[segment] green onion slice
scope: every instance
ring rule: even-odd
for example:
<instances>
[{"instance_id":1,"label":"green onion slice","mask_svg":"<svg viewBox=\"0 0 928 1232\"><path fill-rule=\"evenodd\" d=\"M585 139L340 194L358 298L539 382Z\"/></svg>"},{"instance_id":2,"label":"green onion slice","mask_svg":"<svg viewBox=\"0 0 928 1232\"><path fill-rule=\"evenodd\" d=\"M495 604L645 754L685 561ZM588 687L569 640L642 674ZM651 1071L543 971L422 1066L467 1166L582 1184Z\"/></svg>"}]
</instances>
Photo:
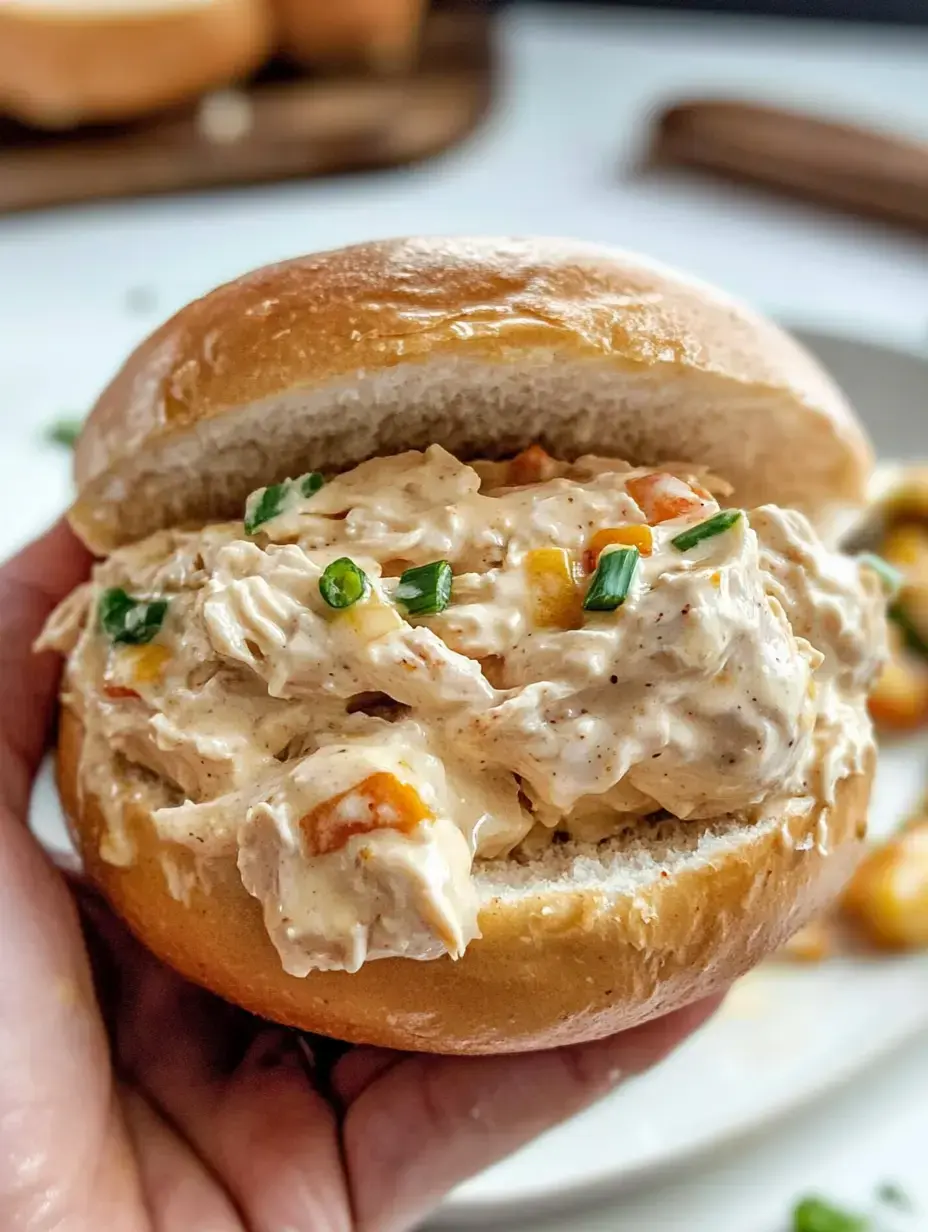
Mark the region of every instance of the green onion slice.
<instances>
[{"instance_id":1,"label":"green onion slice","mask_svg":"<svg viewBox=\"0 0 928 1232\"><path fill-rule=\"evenodd\" d=\"M410 615L417 616L436 614L444 610L450 602L452 586L452 567L446 560L439 560L422 566L409 569L402 574L394 594L395 600L404 605Z\"/></svg>"},{"instance_id":2,"label":"green onion slice","mask_svg":"<svg viewBox=\"0 0 928 1232\"><path fill-rule=\"evenodd\" d=\"M98 609L101 626L113 642L138 645L150 642L161 628L168 606L168 599L147 600L132 598L123 588L109 588L100 597Z\"/></svg>"},{"instance_id":3,"label":"green onion slice","mask_svg":"<svg viewBox=\"0 0 928 1232\"><path fill-rule=\"evenodd\" d=\"M925 636L915 623L901 601L897 600L888 607L887 616L899 627L904 636L906 644L909 648L924 658L928 658L928 641Z\"/></svg>"},{"instance_id":4,"label":"green onion slice","mask_svg":"<svg viewBox=\"0 0 928 1232\"><path fill-rule=\"evenodd\" d=\"M345 609L352 606L370 593L371 588L369 580L363 571L349 558L343 557L330 563L323 572L318 583L321 595L326 604L335 609Z\"/></svg>"},{"instance_id":5,"label":"green onion slice","mask_svg":"<svg viewBox=\"0 0 928 1232\"><path fill-rule=\"evenodd\" d=\"M705 541L727 531L737 523L743 516L741 510L726 510L693 527L686 530L671 539L671 545L681 552L685 552Z\"/></svg>"},{"instance_id":6,"label":"green onion slice","mask_svg":"<svg viewBox=\"0 0 928 1232\"><path fill-rule=\"evenodd\" d=\"M627 596L639 559L638 549L632 545L602 553L583 602L583 609L593 611L613 611L623 604Z\"/></svg>"},{"instance_id":7,"label":"green onion slice","mask_svg":"<svg viewBox=\"0 0 928 1232\"><path fill-rule=\"evenodd\" d=\"M310 497L320 490L324 484L324 478L320 472L310 472L298 478L296 482L301 495L306 498Z\"/></svg>"},{"instance_id":8,"label":"green onion slice","mask_svg":"<svg viewBox=\"0 0 928 1232\"><path fill-rule=\"evenodd\" d=\"M904 575L886 560L874 553L861 553L856 558L859 564L866 566L878 575L885 593L892 598L897 597L905 583Z\"/></svg>"},{"instance_id":9,"label":"green onion slice","mask_svg":"<svg viewBox=\"0 0 928 1232\"><path fill-rule=\"evenodd\" d=\"M317 472L310 472L293 480L287 479L252 493L247 502L244 520L245 533L252 536L259 527L279 516L283 511L291 494L295 491L304 498L308 498L318 492L325 482L323 476Z\"/></svg>"},{"instance_id":10,"label":"green onion slice","mask_svg":"<svg viewBox=\"0 0 928 1232\"><path fill-rule=\"evenodd\" d=\"M842 1210L817 1197L810 1197L801 1201L795 1208L793 1214L793 1232L867 1232L871 1225L865 1217Z\"/></svg>"},{"instance_id":11,"label":"green onion slice","mask_svg":"<svg viewBox=\"0 0 928 1232\"><path fill-rule=\"evenodd\" d=\"M262 525L277 517L282 511L289 489L289 482L285 481L259 490L251 494L246 505L244 524L246 534L251 535Z\"/></svg>"}]
</instances>

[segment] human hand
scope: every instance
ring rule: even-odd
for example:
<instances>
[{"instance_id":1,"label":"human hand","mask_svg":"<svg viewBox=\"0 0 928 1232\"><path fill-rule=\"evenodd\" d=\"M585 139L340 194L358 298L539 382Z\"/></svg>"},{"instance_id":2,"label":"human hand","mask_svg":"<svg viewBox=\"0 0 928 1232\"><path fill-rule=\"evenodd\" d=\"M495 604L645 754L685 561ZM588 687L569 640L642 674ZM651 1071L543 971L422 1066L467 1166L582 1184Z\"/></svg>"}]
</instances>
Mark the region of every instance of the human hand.
<instances>
[{"instance_id":1,"label":"human hand","mask_svg":"<svg viewBox=\"0 0 928 1232\"><path fill-rule=\"evenodd\" d=\"M51 655L33 657L31 646L53 605L83 579L90 559L66 527L61 524L0 570L0 1014L0 1228L46 1232L401 1232L426 1215L453 1186L603 1094L621 1079L654 1064L715 1008L707 1001L616 1038L525 1055L458 1058L339 1046L265 1023L189 984L144 951L88 887L66 884L27 831L25 821L31 787L53 715L59 665Z\"/></svg>"}]
</instances>

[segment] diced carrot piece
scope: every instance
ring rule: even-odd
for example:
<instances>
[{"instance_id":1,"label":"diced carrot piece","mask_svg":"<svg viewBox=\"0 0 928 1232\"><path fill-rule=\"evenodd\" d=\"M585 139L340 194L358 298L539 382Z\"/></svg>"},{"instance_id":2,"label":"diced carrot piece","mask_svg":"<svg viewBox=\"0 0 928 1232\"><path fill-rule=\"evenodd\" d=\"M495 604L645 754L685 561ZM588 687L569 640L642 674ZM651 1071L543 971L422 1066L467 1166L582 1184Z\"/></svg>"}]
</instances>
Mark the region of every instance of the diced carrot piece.
<instances>
[{"instance_id":1,"label":"diced carrot piece","mask_svg":"<svg viewBox=\"0 0 928 1232\"><path fill-rule=\"evenodd\" d=\"M889 661L870 693L869 702L870 713L877 725L898 730L910 730L928 721L928 673L922 664L909 661L903 658L894 658Z\"/></svg>"},{"instance_id":2,"label":"diced carrot piece","mask_svg":"<svg viewBox=\"0 0 928 1232\"><path fill-rule=\"evenodd\" d=\"M553 477L556 472L556 463L540 445L533 444L513 458L508 464L508 484L516 486L526 485L544 481Z\"/></svg>"},{"instance_id":3,"label":"diced carrot piece","mask_svg":"<svg viewBox=\"0 0 928 1232\"><path fill-rule=\"evenodd\" d=\"M543 627L554 627L566 629L579 628L582 622L582 598L576 583L569 555L563 548L543 548L530 551L526 554L525 566L531 587L533 606L533 616L536 624Z\"/></svg>"},{"instance_id":4,"label":"diced carrot piece","mask_svg":"<svg viewBox=\"0 0 928 1232\"><path fill-rule=\"evenodd\" d=\"M387 772L376 772L351 788L321 803L299 821L309 853L314 856L325 855L340 849L353 836L387 828L409 833L421 822L430 820L434 817L415 789Z\"/></svg>"},{"instance_id":5,"label":"diced carrot piece","mask_svg":"<svg viewBox=\"0 0 928 1232\"><path fill-rule=\"evenodd\" d=\"M634 546L642 556L651 556L653 547L653 537L650 527L646 525L630 525L625 527L605 528L597 531L590 539L584 554L584 567L586 572L594 572L600 555L606 547L615 545Z\"/></svg>"},{"instance_id":6,"label":"diced carrot piece","mask_svg":"<svg viewBox=\"0 0 928 1232\"><path fill-rule=\"evenodd\" d=\"M628 480L625 488L642 510L651 525L701 510L705 503L696 493L691 486L675 476L660 471Z\"/></svg>"}]
</instances>

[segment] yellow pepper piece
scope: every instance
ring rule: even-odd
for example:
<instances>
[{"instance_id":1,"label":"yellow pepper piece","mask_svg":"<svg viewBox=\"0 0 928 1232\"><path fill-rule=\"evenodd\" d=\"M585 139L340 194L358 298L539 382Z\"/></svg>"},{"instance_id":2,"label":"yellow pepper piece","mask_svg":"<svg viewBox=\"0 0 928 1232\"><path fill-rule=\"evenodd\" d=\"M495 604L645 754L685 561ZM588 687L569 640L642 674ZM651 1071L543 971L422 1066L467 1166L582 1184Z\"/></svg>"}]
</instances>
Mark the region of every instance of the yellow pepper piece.
<instances>
[{"instance_id":1,"label":"yellow pepper piece","mask_svg":"<svg viewBox=\"0 0 928 1232\"><path fill-rule=\"evenodd\" d=\"M889 660L872 689L869 698L869 710L874 721L878 726L901 730L909 730L917 727L928 719L928 673L923 664L907 656L898 656Z\"/></svg>"},{"instance_id":2,"label":"yellow pepper piece","mask_svg":"<svg viewBox=\"0 0 928 1232\"><path fill-rule=\"evenodd\" d=\"M622 527L604 528L598 531L590 538L584 557L584 564L587 572L593 572L604 549L611 546L635 546L641 556L651 556L653 548L653 536L650 526L643 524L634 524Z\"/></svg>"},{"instance_id":3,"label":"yellow pepper piece","mask_svg":"<svg viewBox=\"0 0 928 1232\"><path fill-rule=\"evenodd\" d=\"M373 594L369 599L360 602L334 615L333 620L347 625L364 640L373 641L402 627L404 623L403 619L393 606L383 602Z\"/></svg>"},{"instance_id":4,"label":"yellow pepper piece","mask_svg":"<svg viewBox=\"0 0 928 1232\"><path fill-rule=\"evenodd\" d=\"M863 861L845 893L844 906L847 912L860 922L875 942L884 948L901 949L928 947L928 822L922 821L913 825L873 852Z\"/></svg>"},{"instance_id":5,"label":"yellow pepper piece","mask_svg":"<svg viewBox=\"0 0 928 1232\"><path fill-rule=\"evenodd\" d=\"M583 617L582 600L574 576L570 557L563 548L543 548L529 551L526 555L525 566L532 592L533 616L537 626L568 629L580 628Z\"/></svg>"},{"instance_id":6,"label":"yellow pepper piece","mask_svg":"<svg viewBox=\"0 0 928 1232\"><path fill-rule=\"evenodd\" d=\"M888 531L880 553L888 562L903 570L907 570L928 563L928 528L919 524L906 523L895 526Z\"/></svg>"},{"instance_id":7,"label":"yellow pepper piece","mask_svg":"<svg viewBox=\"0 0 928 1232\"><path fill-rule=\"evenodd\" d=\"M146 684L157 683L160 679L165 665L172 655L166 646L155 643L148 644L121 648L118 653L118 668L120 676L124 673L136 683Z\"/></svg>"}]
</instances>

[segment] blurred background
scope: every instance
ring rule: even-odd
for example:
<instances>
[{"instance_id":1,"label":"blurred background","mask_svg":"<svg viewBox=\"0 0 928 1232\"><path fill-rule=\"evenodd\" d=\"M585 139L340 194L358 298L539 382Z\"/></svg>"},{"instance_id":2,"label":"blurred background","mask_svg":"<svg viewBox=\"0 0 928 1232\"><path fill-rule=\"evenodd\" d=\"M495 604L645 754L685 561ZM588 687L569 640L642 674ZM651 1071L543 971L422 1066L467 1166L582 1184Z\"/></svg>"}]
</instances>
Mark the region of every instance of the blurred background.
<instances>
[{"instance_id":1,"label":"blurred background","mask_svg":"<svg viewBox=\"0 0 928 1232\"><path fill-rule=\"evenodd\" d=\"M822 357L864 415L884 463L864 537L904 573L891 665L871 700L883 742L870 857L839 909L736 988L718 1019L661 1068L460 1190L435 1222L445 1228L782 1232L894 1232L928 1227L928 820L928 477L917 465L928 452L928 6L921 0L655 0L650 4L390 0L73 0L0 0L0 483L9 513L0 523L3 555L48 523L70 500L70 444L89 405L130 348L191 297L254 266L316 249L388 235L452 233L561 234L637 249L722 285L780 319ZM57 807L47 782L36 799L36 826L54 833Z\"/></svg>"}]
</instances>

